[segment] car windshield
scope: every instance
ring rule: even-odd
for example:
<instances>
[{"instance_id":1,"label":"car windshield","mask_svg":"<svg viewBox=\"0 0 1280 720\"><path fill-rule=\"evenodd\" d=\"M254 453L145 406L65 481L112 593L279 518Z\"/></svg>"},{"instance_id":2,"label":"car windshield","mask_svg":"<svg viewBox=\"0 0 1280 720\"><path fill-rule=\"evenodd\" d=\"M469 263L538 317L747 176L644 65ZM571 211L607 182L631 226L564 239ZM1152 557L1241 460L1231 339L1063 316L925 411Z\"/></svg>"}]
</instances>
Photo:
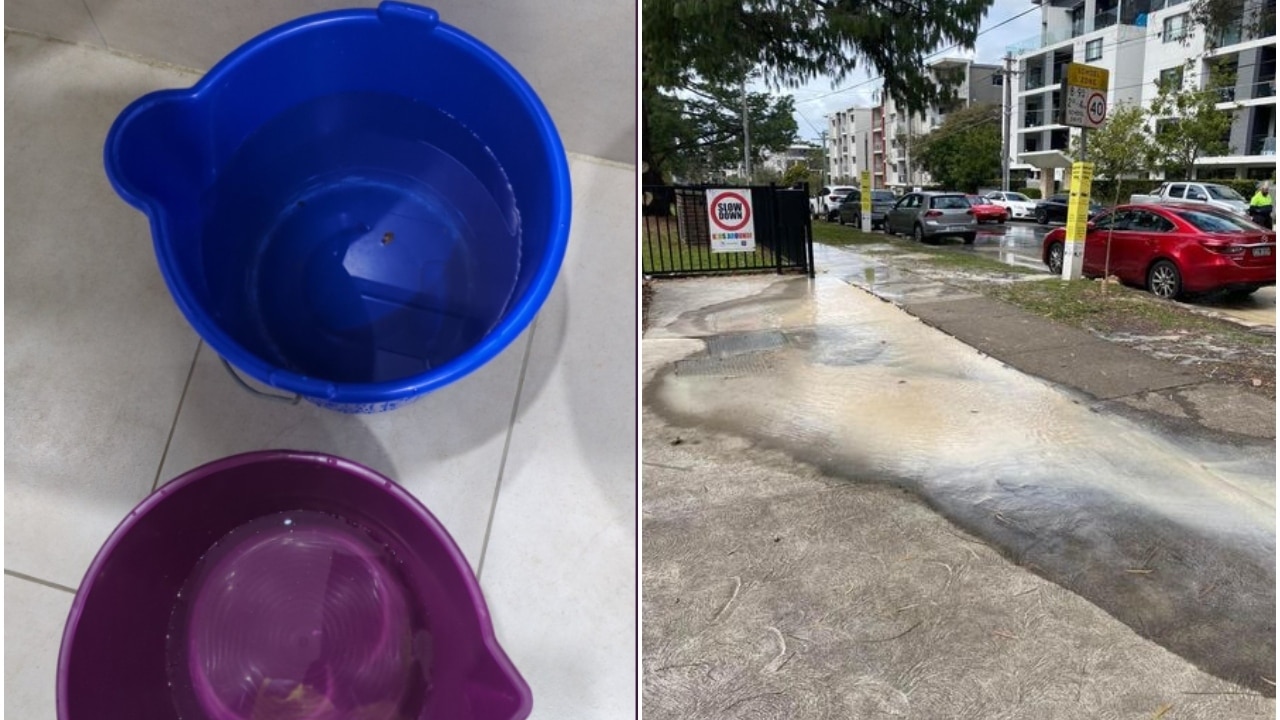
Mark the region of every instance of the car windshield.
<instances>
[{"instance_id":1,"label":"car windshield","mask_svg":"<svg viewBox=\"0 0 1280 720\"><path fill-rule=\"evenodd\" d=\"M892 191L872 191L872 197L874 201L886 201L891 202L895 201L896 197Z\"/></svg>"},{"instance_id":2,"label":"car windshield","mask_svg":"<svg viewBox=\"0 0 1280 720\"><path fill-rule=\"evenodd\" d=\"M1022 194L1018 193L1006 193L1005 197L1007 201L1022 202L1030 202L1030 199L1026 196Z\"/></svg>"},{"instance_id":3,"label":"car windshield","mask_svg":"<svg viewBox=\"0 0 1280 720\"><path fill-rule=\"evenodd\" d=\"M968 195L966 197L972 205L984 205L989 203L984 197L976 195Z\"/></svg>"},{"instance_id":4,"label":"car windshield","mask_svg":"<svg viewBox=\"0 0 1280 720\"><path fill-rule=\"evenodd\" d=\"M935 209L942 209L946 210L955 209L966 209L970 207L968 200L962 195L945 195L932 198L930 206Z\"/></svg>"},{"instance_id":5,"label":"car windshield","mask_svg":"<svg viewBox=\"0 0 1280 720\"><path fill-rule=\"evenodd\" d=\"M1222 214L1195 210L1179 210L1178 216L1203 232L1216 233L1240 233L1253 231L1257 229L1245 221Z\"/></svg>"},{"instance_id":6,"label":"car windshield","mask_svg":"<svg viewBox=\"0 0 1280 720\"><path fill-rule=\"evenodd\" d=\"M1245 200L1242 196L1233 189L1229 187L1217 185L1205 185L1206 189L1212 198L1222 200L1232 200L1244 202Z\"/></svg>"}]
</instances>

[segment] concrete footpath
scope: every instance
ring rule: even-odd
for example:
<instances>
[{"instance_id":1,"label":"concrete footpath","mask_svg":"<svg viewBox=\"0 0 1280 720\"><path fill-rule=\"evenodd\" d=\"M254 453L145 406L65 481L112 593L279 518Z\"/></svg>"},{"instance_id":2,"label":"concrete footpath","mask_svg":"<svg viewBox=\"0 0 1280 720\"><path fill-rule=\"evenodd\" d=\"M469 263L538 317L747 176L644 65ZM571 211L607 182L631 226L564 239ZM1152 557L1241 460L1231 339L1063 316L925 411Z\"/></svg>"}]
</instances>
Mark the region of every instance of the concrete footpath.
<instances>
[{"instance_id":1,"label":"concrete footpath","mask_svg":"<svg viewBox=\"0 0 1280 720\"><path fill-rule=\"evenodd\" d=\"M868 268L879 263L846 250L818 245L819 268L902 308L923 322L1020 371L1051 382L1076 393L1096 407L1160 425L1164 430L1225 441L1272 440L1276 439L1276 404L1273 399L1235 384L1210 381L1171 362L1098 337L1082 329L1055 322L1006 303L960 289L895 266L891 282L878 282Z\"/></svg>"},{"instance_id":2,"label":"concrete footpath","mask_svg":"<svg viewBox=\"0 0 1280 720\"><path fill-rule=\"evenodd\" d=\"M1044 480L1012 474L987 487L958 475L943 475L946 483L981 487L974 507L1019 536L1025 547L1011 554L1003 537L970 532L949 520L929 496L869 476L840 459L830 421L871 407L849 397L810 381L811 405L747 418L753 395L789 390L787 368L797 352L814 355L828 378L869 361L903 400L914 386L952 388L979 371L920 369L907 376L892 342L858 337L859 326L895 332L873 309L849 311L846 293L800 300L799 279L766 288L763 282L729 278L670 282L716 312L694 312L681 292L659 293L653 328L643 339L643 687L646 718L971 718L975 720L1098 718L1275 718L1274 632L1273 590L1259 591L1251 579L1268 573L1249 558L1274 554L1274 529L1218 577L1206 544L1181 545L1175 525L1154 541L1137 515L1129 532L1116 532L1131 511L1121 503L1101 526L1087 518L1109 513L1107 495L1078 497L1084 516L1058 512L1048 489L1071 486L1066 476ZM929 280L900 276L900 285L879 284L877 295L1012 368L1056 384L1083 405L1254 452L1274 442L1274 401L1205 382L1172 364ZM1173 634L1193 603L1226 622L1179 635L1179 642L1202 649L1197 663L1146 638ZM1052 582L1039 564L1056 554L1078 571L1074 582ZM929 467L932 440L918 434L909 466ZM867 273L854 265L823 265L853 286ZM1112 613L1086 599L1089 584L1104 584ZM829 352L815 350L831 317L839 343ZM1000 492L1048 503L1037 508L1002 504ZM671 403L704 408L708 421L670 410ZM878 449L875 461L899 468L902 457ZM974 443L987 429L976 426L957 440ZM1037 395L1031 381L1017 384L1016 397ZM906 337L896 344L924 350L928 342ZM757 332L756 327L793 328L776 336ZM1064 541L1072 533L1105 549ZM760 285L749 300L738 281ZM706 403L716 392L726 397L723 408ZM979 411L967 404L949 411L962 416ZM1252 624L1230 621L1244 607ZM758 349L719 350L731 342ZM1051 426L1027 431L1053 438ZM741 415L751 432L732 429ZM1028 467L1045 460L1027 455Z\"/></svg>"}]
</instances>

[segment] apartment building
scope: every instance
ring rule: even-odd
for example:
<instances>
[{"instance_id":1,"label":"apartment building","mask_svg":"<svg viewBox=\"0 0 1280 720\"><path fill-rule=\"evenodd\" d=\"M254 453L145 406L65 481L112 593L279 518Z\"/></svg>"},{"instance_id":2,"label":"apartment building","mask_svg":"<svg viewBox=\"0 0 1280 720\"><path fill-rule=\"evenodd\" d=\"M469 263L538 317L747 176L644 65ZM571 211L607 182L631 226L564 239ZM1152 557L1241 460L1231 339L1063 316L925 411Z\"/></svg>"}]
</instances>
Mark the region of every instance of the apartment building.
<instances>
[{"instance_id":1,"label":"apartment building","mask_svg":"<svg viewBox=\"0 0 1280 720\"><path fill-rule=\"evenodd\" d=\"M1191 27L1189 0L1032 0L1042 8L1042 31L1038 35L1008 47L1015 63L1011 168L1028 170L1046 194L1056 189L1071 161L1066 154L1079 130L1061 124L1059 103L1065 66L1073 61L1109 69L1108 108L1126 104L1149 106L1160 78L1180 77L1189 91L1206 88L1210 58L1224 56L1239 67L1235 87L1222 89L1221 110L1234 113L1229 156L1200 159L1197 169L1198 176L1265 177L1274 172L1275 46L1274 19L1269 26L1271 35L1253 38L1242 26L1209 39L1201 28ZM1253 13L1270 11L1274 17L1275 0L1248 0ZM1197 70L1185 74L1182 68L1192 59Z\"/></svg>"},{"instance_id":2,"label":"apartment building","mask_svg":"<svg viewBox=\"0 0 1280 720\"><path fill-rule=\"evenodd\" d=\"M871 126L871 108L851 107L827 116L826 155L827 159L827 184L850 184L856 181L862 168L858 161L861 155L865 160L864 145L861 138Z\"/></svg>"},{"instance_id":3,"label":"apartment building","mask_svg":"<svg viewBox=\"0 0 1280 720\"><path fill-rule=\"evenodd\" d=\"M781 175L794 165L801 164L807 167L820 167L821 148L815 145L804 143L797 143L789 146L784 150L776 152L764 152L762 157L761 164L763 168L773 171Z\"/></svg>"},{"instance_id":4,"label":"apartment building","mask_svg":"<svg viewBox=\"0 0 1280 720\"><path fill-rule=\"evenodd\" d=\"M1002 100L1003 76L998 65L977 63L964 58L945 58L930 64L930 72L937 80L947 75L958 81L954 102L930 107L923 113L910 113L880 91L876 95L877 104L871 115L871 139L873 170L878 187L907 188L930 185L932 179L911 158L911 143L942 125L949 113L975 103L999 104Z\"/></svg>"}]
</instances>

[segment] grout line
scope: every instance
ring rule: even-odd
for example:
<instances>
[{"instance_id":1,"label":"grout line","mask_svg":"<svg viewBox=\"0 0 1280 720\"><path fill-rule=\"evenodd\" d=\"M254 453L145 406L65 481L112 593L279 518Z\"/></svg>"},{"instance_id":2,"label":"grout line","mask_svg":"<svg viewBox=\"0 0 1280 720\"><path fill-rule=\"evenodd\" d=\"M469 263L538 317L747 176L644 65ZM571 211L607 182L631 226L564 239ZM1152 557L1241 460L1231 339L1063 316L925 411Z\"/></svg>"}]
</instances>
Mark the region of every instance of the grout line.
<instances>
[{"instance_id":1,"label":"grout line","mask_svg":"<svg viewBox=\"0 0 1280 720\"><path fill-rule=\"evenodd\" d=\"M152 493L157 489L170 446L189 388L196 367L199 354L203 346L203 340L200 339L189 370L173 419L157 469L151 490Z\"/></svg>"},{"instance_id":2,"label":"grout line","mask_svg":"<svg viewBox=\"0 0 1280 720\"><path fill-rule=\"evenodd\" d=\"M88 5L87 0L82 0L82 4L85 9L87 14L90 19L95 31L102 42L103 47L109 51L112 49L105 39L105 37L101 31Z\"/></svg>"},{"instance_id":3,"label":"grout line","mask_svg":"<svg viewBox=\"0 0 1280 720\"><path fill-rule=\"evenodd\" d=\"M4 569L4 575L30 582L49 588L66 592L75 595L78 591L66 586L7 569Z\"/></svg>"},{"instance_id":4,"label":"grout line","mask_svg":"<svg viewBox=\"0 0 1280 720\"><path fill-rule=\"evenodd\" d=\"M566 151L566 156L572 159L589 162L608 167L635 172L637 168L636 162L620 161L593 155L571 151Z\"/></svg>"},{"instance_id":5,"label":"grout line","mask_svg":"<svg viewBox=\"0 0 1280 720\"><path fill-rule=\"evenodd\" d=\"M501 457L497 481L494 489L490 512L485 532L479 561L477 565L476 576L479 581L483 570L497 505L499 492L502 484L511 441L518 412L528 365L538 321L536 316L531 325L527 344L518 379L508 430Z\"/></svg>"}]
</instances>

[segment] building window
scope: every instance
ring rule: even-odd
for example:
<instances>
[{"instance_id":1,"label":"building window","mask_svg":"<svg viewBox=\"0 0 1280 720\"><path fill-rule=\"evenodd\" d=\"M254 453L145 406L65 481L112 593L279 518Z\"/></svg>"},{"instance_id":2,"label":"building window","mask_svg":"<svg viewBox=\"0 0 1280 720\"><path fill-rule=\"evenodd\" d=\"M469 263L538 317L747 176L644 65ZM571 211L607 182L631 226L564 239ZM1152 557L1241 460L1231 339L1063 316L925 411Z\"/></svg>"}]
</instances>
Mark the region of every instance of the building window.
<instances>
[{"instance_id":1,"label":"building window","mask_svg":"<svg viewBox=\"0 0 1280 720\"><path fill-rule=\"evenodd\" d=\"M1003 75L998 72L992 74L991 79L992 85L997 86L1003 86Z\"/></svg>"},{"instance_id":2,"label":"building window","mask_svg":"<svg viewBox=\"0 0 1280 720\"><path fill-rule=\"evenodd\" d=\"M1158 81L1158 87L1164 87L1168 86L1177 89L1181 88L1183 84L1183 74L1184 70L1183 66L1172 67L1160 71Z\"/></svg>"},{"instance_id":3,"label":"building window","mask_svg":"<svg viewBox=\"0 0 1280 720\"><path fill-rule=\"evenodd\" d=\"M1187 26L1186 22L1188 13L1184 13L1164 19L1163 24L1162 40L1165 43L1182 40L1186 36L1187 30Z\"/></svg>"},{"instance_id":4,"label":"building window","mask_svg":"<svg viewBox=\"0 0 1280 720\"><path fill-rule=\"evenodd\" d=\"M1103 41L1101 37L1087 42L1085 46L1085 58L1086 62L1100 59L1102 56L1102 49Z\"/></svg>"}]
</instances>

